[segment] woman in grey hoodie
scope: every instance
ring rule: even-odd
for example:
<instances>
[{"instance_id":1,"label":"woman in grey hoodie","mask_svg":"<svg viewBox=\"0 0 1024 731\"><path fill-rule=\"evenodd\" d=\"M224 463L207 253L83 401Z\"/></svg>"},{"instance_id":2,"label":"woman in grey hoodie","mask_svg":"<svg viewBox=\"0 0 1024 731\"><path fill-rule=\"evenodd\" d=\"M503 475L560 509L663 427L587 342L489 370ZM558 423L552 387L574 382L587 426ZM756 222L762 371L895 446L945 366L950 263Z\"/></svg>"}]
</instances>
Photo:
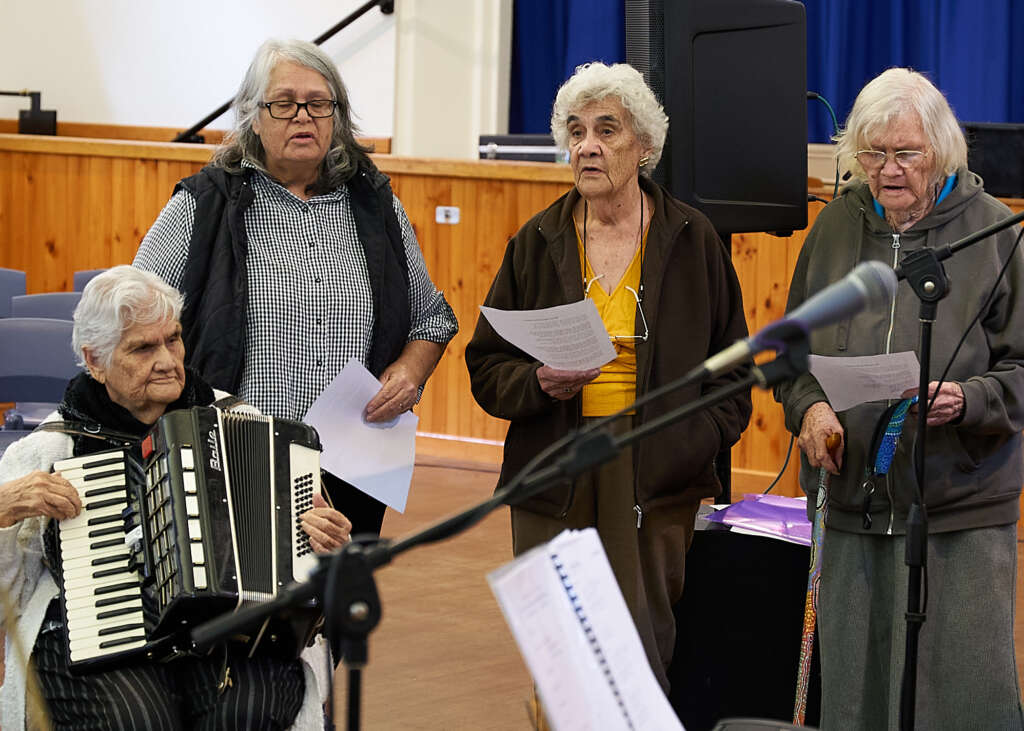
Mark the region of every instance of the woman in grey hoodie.
<instances>
[{"instance_id":1,"label":"woman in grey hoodie","mask_svg":"<svg viewBox=\"0 0 1024 731\"><path fill-rule=\"evenodd\" d=\"M1015 230L1005 230L958 254L945 265L951 280L950 295L939 303L932 341L925 481L921 488L930 533L925 576L926 618L920 637L916 707L917 728L1024 728L1013 645L1013 618L1018 508L1022 479L1021 431L1024 424L1024 266ZM913 464L917 405L911 406L899 438L880 448L874 434L888 424L892 402L863 403L836 414L816 379L808 374L776 390L788 424L802 450L801 481L813 510L820 469L830 473L819 610L822 669L822 729L884 729L898 726L908 584L904 555L907 514L918 487ZM800 254L786 307L792 309L864 260L882 260L895 267L908 252L948 244L1010 215L1008 208L984 192L981 179L966 168L966 141L944 95L921 74L896 67L883 72L861 90L838 141L838 156L856 178L819 215ZM919 300L903 281L888 310L862 313L811 335L811 352L829 356L861 356L917 350ZM824 445L829 435L840 434L843 447L833 456ZM951 362L945 382L939 377Z\"/></svg>"}]
</instances>

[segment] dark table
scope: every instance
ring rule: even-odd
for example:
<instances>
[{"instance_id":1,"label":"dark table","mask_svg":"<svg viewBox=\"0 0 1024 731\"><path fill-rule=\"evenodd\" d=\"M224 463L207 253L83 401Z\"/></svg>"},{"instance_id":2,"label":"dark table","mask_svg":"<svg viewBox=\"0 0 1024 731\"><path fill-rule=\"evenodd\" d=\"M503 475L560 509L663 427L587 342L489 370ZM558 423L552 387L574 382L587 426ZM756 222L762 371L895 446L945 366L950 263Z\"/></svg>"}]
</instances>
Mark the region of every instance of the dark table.
<instances>
[{"instance_id":1,"label":"dark table","mask_svg":"<svg viewBox=\"0 0 1024 731\"><path fill-rule=\"evenodd\" d=\"M686 560L686 580L683 598L675 608L678 629L675 655L669 674L671 685L670 701L688 731L710 730L722 718L748 717L792 721L803 620L810 549L776 539L740 534L698 519L694 540ZM805 723L816 727L820 712L820 671L815 642Z\"/></svg>"}]
</instances>

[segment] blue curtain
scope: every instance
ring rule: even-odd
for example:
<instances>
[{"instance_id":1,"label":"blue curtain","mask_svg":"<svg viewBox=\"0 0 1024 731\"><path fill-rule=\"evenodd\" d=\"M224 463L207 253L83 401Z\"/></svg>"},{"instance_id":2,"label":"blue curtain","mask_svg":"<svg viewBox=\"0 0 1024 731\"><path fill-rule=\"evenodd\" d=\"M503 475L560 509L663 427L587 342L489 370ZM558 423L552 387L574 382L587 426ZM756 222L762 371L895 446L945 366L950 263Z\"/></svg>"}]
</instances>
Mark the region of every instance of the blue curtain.
<instances>
[{"instance_id":1,"label":"blue curtain","mask_svg":"<svg viewBox=\"0 0 1024 731\"><path fill-rule=\"evenodd\" d=\"M807 26L808 89L817 92L830 101L842 126L860 88L887 67L906 66L925 73L947 96L959 120L966 122L1024 122L1024 47L1024 3L1015 0L805 0ZM832 122L824 105L813 103L809 108L808 125L810 142L827 142L832 132Z\"/></svg>"},{"instance_id":2,"label":"blue curtain","mask_svg":"<svg viewBox=\"0 0 1024 731\"><path fill-rule=\"evenodd\" d=\"M1024 123L1024 3L1020 0L804 0L807 19L808 89L823 95L832 105L842 125L859 90L866 82L890 66L909 66L927 74L948 97L960 121ZM515 0L509 132L547 133L552 102L557 89L579 63L591 60L624 61L624 0ZM832 134L832 121L823 103L809 102L808 117L809 141L826 143Z\"/></svg>"},{"instance_id":3,"label":"blue curtain","mask_svg":"<svg viewBox=\"0 0 1024 731\"><path fill-rule=\"evenodd\" d=\"M509 133L548 133L550 128L551 107L558 88L581 63L598 60L607 63L622 62L625 57L623 0L514 0L513 59L511 75Z\"/></svg>"}]
</instances>

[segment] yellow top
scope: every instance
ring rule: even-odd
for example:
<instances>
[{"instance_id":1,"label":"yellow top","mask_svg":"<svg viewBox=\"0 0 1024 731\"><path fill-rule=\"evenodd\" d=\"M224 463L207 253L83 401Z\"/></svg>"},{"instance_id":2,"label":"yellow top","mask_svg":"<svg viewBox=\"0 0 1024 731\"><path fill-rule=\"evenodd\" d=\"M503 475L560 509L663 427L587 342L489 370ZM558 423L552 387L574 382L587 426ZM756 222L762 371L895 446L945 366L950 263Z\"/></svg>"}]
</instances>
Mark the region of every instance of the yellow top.
<instances>
[{"instance_id":1,"label":"yellow top","mask_svg":"<svg viewBox=\"0 0 1024 731\"><path fill-rule=\"evenodd\" d=\"M585 284L586 296L592 299L612 340L617 355L615 359L601 367L600 376L582 388L582 413L584 417L601 417L617 412L635 400L636 384L636 346L640 339L617 338L613 336L643 335L643 332L635 333L637 314L637 299L631 291L638 292L641 278L642 251L646 244L646 230L640 246L621 279L609 296L602 284L602 280L594 280L594 273L585 257L583 243L577 228L578 247L582 265L589 288Z\"/></svg>"}]
</instances>

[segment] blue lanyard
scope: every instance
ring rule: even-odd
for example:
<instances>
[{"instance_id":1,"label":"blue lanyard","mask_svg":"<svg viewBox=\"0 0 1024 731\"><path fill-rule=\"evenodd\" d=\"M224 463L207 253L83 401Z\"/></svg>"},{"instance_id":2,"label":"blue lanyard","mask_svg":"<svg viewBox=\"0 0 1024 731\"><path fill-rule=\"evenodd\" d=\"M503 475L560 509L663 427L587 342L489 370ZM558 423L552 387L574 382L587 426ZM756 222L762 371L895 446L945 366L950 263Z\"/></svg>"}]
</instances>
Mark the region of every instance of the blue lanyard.
<instances>
[{"instance_id":1,"label":"blue lanyard","mask_svg":"<svg viewBox=\"0 0 1024 731\"><path fill-rule=\"evenodd\" d=\"M874 473L878 475L886 474L890 468L897 444L902 431L905 419L909 408L918 401L918 395L914 397L902 400L895 408L884 433L875 456Z\"/></svg>"}]
</instances>

